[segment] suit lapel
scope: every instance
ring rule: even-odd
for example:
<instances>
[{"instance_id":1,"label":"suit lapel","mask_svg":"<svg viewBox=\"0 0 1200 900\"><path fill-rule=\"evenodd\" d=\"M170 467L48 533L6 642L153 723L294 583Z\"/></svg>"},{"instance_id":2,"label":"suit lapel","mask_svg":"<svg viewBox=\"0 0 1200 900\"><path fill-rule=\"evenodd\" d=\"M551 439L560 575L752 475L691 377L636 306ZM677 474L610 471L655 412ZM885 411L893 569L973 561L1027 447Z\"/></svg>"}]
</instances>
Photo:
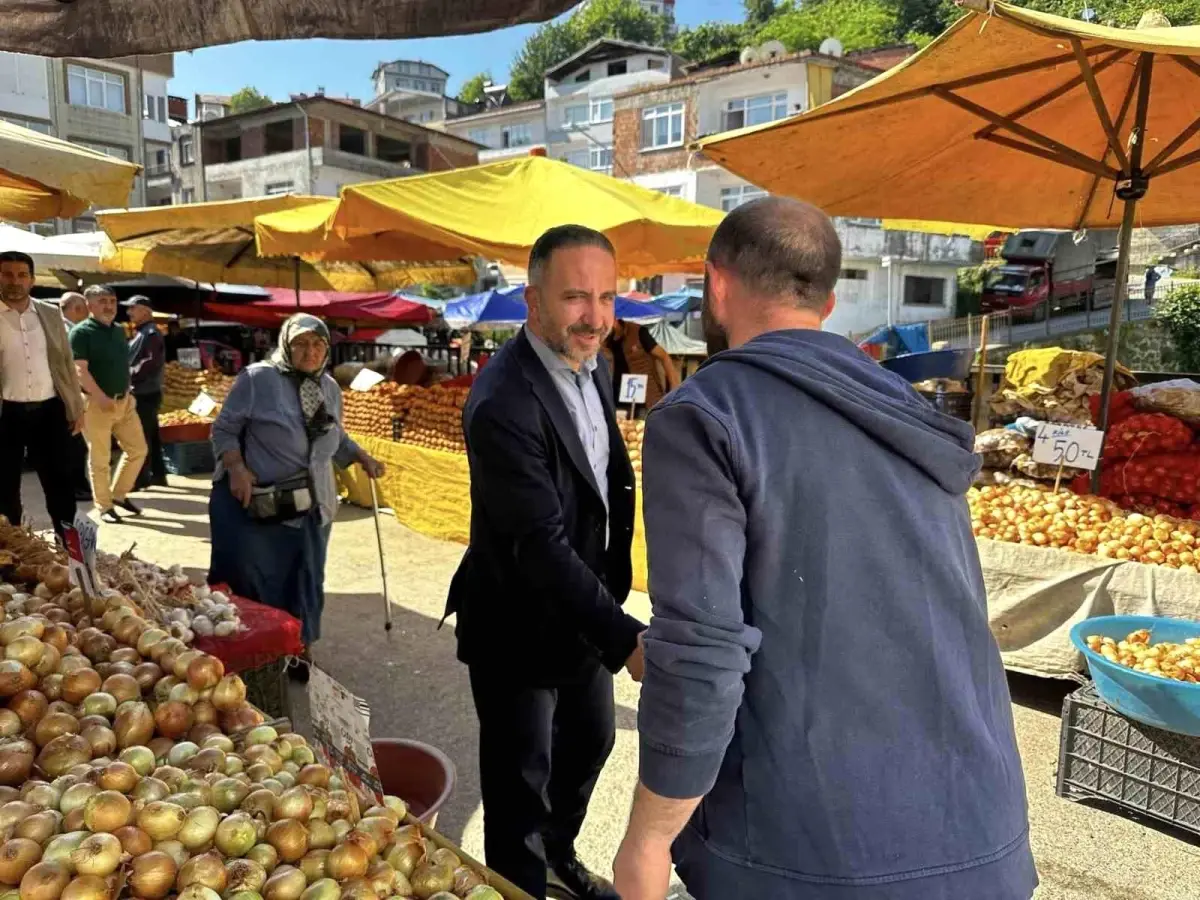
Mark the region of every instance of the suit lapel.
<instances>
[{"instance_id":1,"label":"suit lapel","mask_svg":"<svg viewBox=\"0 0 1200 900\"><path fill-rule=\"evenodd\" d=\"M575 466L588 482L597 498L604 500L574 422L550 374L528 341L523 328L515 340L521 367L536 396L546 411L557 435Z\"/></svg>"}]
</instances>

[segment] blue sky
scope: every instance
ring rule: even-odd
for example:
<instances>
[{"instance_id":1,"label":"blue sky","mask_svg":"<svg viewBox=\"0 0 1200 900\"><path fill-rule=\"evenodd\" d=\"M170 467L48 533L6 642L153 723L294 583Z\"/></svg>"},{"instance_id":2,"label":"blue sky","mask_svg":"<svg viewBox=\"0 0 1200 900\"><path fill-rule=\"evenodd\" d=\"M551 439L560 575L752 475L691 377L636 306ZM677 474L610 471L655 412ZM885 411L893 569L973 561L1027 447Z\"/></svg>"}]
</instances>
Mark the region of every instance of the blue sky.
<instances>
[{"instance_id":1,"label":"blue sky","mask_svg":"<svg viewBox=\"0 0 1200 900\"><path fill-rule=\"evenodd\" d=\"M314 93L319 86L330 96L351 96L365 101L372 95L371 74L378 62L401 58L420 59L434 63L452 74L448 92L455 93L460 82L480 71L490 71L497 82L505 78L509 64L534 26L521 26L484 34L402 41L301 40L270 42L248 42L175 54L175 76L170 85L171 93L191 99L195 93L231 94L247 84L278 100L286 100L290 93ZM743 11L741 0L676 0L677 18L680 25L695 25L707 21L741 21Z\"/></svg>"}]
</instances>

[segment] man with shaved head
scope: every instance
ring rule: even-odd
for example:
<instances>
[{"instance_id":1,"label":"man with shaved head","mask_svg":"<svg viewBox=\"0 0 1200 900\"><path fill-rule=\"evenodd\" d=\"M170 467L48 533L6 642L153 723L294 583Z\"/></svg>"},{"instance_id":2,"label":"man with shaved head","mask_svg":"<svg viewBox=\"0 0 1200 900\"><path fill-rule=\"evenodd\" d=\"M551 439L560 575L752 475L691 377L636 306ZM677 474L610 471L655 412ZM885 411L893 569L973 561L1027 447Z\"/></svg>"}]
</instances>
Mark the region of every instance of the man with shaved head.
<instances>
[{"instance_id":1,"label":"man with shaved head","mask_svg":"<svg viewBox=\"0 0 1200 900\"><path fill-rule=\"evenodd\" d=\"M627 833L614 868L622 900L664 900L672 862L696 900L767 896L775 900L1028 900L1038 883L1029 846L1024 786L1004 670L987 622L985 591L964 495L978 469L971 426L943 415L844 338L819 329L832 310L842 251L832 222L813 205L770 197L736 208L717 229L708 253L703 315L711 358L648 414L644 448L644 493L652 619L644 637L644 680L639 709L640 777Z\"/></svg>"}]
</instances>

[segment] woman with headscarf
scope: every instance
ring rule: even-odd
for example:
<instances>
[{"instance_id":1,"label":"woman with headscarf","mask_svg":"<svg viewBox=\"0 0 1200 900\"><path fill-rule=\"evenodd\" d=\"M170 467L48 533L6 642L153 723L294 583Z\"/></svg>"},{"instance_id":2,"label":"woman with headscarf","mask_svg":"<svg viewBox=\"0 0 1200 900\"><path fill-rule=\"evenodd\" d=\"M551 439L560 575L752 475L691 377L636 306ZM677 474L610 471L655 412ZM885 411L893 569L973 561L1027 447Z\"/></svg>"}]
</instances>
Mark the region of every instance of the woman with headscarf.
<instances>
[{"instance_id":1,"label":"woman with headscarf","mask_svg":"<svg viewBox=\"0 0 1200 900\"><path fill-rule=\"evenodd\" d=\"M318 639L324 599L323 584L327 544L337 503L332 463L344 468L358 461L373 479L382 476L384 467L354 443L342 429L342 395L335 381L327 372L330 342L326 324L311 315L295 314L282 325L278 347L269 360L251 365L239 374L211 430L217 463L210 503L211 544L210 583L227 583L234 593L283 609L300 620L306 649Z\"/></svg>"}]
</instances>

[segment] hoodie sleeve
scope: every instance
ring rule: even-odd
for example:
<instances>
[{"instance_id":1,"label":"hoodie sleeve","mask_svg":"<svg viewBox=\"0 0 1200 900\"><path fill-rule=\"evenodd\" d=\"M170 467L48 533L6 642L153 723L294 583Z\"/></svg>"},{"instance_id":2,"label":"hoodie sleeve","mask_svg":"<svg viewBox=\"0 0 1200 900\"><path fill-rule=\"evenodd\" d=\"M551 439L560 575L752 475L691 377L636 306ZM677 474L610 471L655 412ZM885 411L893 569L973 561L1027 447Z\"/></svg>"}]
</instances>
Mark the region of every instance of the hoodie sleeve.
<instances>
[{"instance_id":1,"label":"hoodie sleeve","mask_svg":"<svg viewBox=\"0 0 1200 900\"><path fill-rule=\"evenodd\" d=\"M641 783L658 795L677 799L702 797L712 788L730 740L743 692L743 680L762 635L744 620L741 596L746 517L735 483L736 448L729 430L717 418L689 401L677 401L655 409L648 418L644 447L644 514L647 537L652 618L643 642L646 666L639 711Z\"/></svg>"}]
</instances>

